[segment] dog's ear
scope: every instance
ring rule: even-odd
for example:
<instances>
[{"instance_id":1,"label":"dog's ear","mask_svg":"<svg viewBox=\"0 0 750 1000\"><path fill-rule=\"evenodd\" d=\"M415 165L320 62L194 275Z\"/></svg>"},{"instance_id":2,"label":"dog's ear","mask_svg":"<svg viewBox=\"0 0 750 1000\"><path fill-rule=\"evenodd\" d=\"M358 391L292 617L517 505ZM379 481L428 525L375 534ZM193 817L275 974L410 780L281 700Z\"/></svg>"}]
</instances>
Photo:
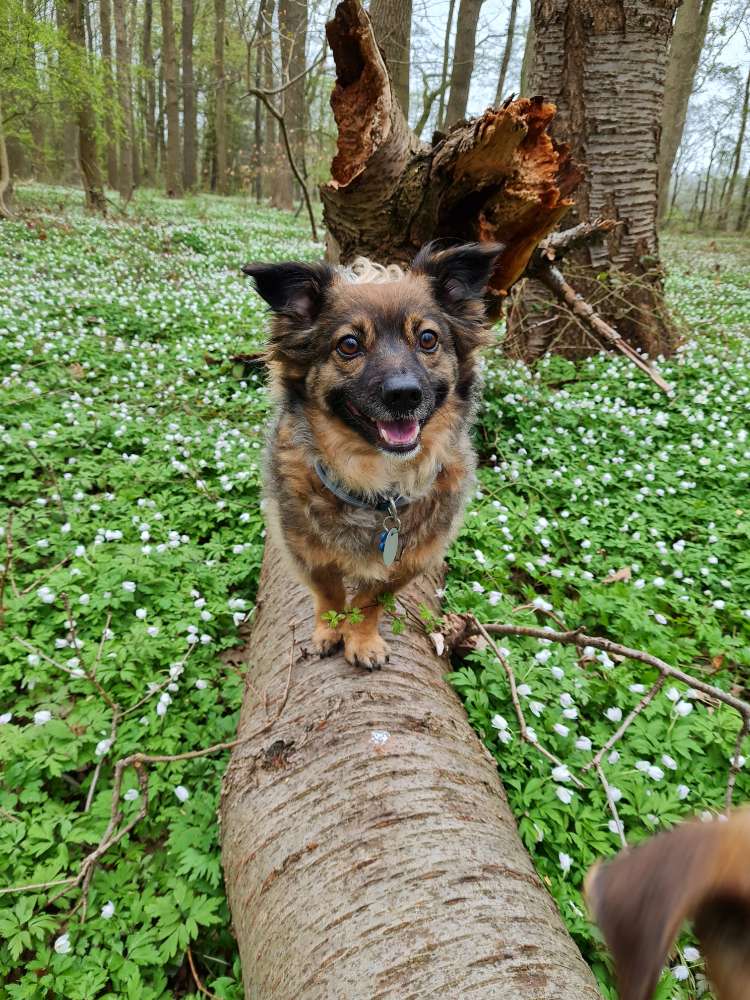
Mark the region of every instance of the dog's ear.
<instances>
[{"instance_id":1,"label":"dog's ear","mask_svg":"<svg viewBox=\"0 0 750 1000\"><path fill-rule=\"evenodd\" d=\"M257 291L275 313L302 324L313 323L321 310L325 294L335 275L334 269L325 263L282 262L278 263L251 263L243 267L243 273L253 278Z\"/></svg>"},{"instance_id":2,"label":"dog's ear","mask_svg":"<svg viewBox=\"0 0 750 1000\"><path fill-rule=\"evenodd\" d=\"M688 822L621 853L612 861L597 864L586 877L585 892L589 909L615 959L620 1000L650 1000L660 976L661 971L684 920L692 919L719 1000L750 1000L750 809L736 812L728 822Z\"/></svg>"},{"instance_id":3,"label":"dog's ear","mask_svg":"<svg viewBox=\"0 0 750 1000\"><path fill-rule=\"evenodd\" d=\"M504 249L503 245L495 243L470 243L439 249L436 240L423 246L414 259L412 265L412 271L426 275L431 281L434 293L439 303L449 312L462 312L467 304L482 302L495 262Z\"/></svg>"}]
</instances>

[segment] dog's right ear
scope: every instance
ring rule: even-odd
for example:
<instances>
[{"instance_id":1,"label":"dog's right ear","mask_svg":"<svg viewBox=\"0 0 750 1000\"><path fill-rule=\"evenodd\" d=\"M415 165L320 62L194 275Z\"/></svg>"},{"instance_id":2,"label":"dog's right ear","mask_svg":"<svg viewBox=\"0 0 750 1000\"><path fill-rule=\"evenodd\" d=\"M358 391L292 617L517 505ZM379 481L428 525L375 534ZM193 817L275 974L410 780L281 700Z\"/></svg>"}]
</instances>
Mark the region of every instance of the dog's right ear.
<instances>
[{"instance_id":1,"label":"dog's right ear","mask_svg":"<svg viewBox=\"0 0 750 1000\"><path fill-rule=\"evenodd\" d=\"M308 325L316 319L322 307L325 294L335 275L334 268L324 263L281 262L277 263L250 263L242 268L243 272L254 280L256 289L275 313L302 324Z\"/></svg>"},{"instance_id":2,"label":"dog's right ear","mask_svg":"<svg viewBox=\"0 0 750 1000\"><path fill-rule=\"evenodd\" d=\"M626 849L611 861L599 863L587 875L584 892L591 913L601 929L615 961L620 1000L650 1000L683 921L692 920L718 1000L750 1000L750 810L746 809L734 813L727 822L687 822L632 849Z\"/></svg>"}]
</instances>

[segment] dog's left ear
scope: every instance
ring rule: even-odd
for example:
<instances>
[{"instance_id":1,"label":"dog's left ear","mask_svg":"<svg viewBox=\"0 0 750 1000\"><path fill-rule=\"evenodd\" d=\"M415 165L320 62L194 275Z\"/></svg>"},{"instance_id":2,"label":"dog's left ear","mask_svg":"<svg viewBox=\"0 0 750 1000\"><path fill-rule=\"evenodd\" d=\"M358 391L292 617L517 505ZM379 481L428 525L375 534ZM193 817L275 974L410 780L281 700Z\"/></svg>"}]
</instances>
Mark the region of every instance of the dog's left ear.
<instances>
[{"instance_id":1,"label":"dog's left ear","mask_svg":"<svg viewBox=\"0 0 750 1000\"><path fill-rule=\"evenodd\" d=\"M309 324L316 319L322 307L325 294L335 275L334 269L325 263L282 262L278 263L252 263L242 267L243 273L253 278L257 290L275 313L300 323Z\"/></svg>"},{"instance_id":2,"label":"dog's left ear","mask_svg":"<svg viewBox=\"0 0 750 1000\"><path fill-rule=\"evenodd\" d=\"M412 271L423 274L431 279L434 293L440 304L449 312L464 312L468 304L482 302L497 258L504 249L503 244L491 243L467 243L439 250L436 241L427 244L419 251L412 263Z\"/></svg>"}]
</instances>

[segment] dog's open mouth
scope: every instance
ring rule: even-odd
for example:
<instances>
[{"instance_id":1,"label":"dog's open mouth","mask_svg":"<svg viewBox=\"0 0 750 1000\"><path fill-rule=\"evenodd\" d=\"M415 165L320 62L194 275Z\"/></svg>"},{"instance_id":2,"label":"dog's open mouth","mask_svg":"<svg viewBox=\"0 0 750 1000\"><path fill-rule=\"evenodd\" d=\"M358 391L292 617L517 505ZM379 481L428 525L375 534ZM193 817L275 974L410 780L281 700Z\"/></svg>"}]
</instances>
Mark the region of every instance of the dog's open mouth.
<instances>
[{"instance_id":1,"label":"dog's open mouth","mask_svg":"<svg viewBox=\"0 0 750 1000\"><path fill-rule=\"evenodd\" d=\"M415 417L411 417L387 421L371 419L347 401L347 408L352 416L369 427L376 435L380 444L385 446L387 450L401 452L410 451L418 444L421 430L420 421Z\"/></svg>"}]
</instances>

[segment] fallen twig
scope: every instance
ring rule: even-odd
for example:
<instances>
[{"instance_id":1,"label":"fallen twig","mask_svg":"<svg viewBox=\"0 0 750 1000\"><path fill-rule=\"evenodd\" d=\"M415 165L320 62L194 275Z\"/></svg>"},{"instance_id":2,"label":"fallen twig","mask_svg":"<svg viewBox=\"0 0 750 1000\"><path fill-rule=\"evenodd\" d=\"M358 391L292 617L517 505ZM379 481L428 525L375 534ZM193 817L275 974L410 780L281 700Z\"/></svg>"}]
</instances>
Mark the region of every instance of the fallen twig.
<instances>
[{"instance_id":1,"label":"fallen twig","mask_svg":"<svg viewBox=\"0 0 750 1000\"><path fill-rule=\"evenodd\" d=\"M683 671L648 653L603 638L587 635L579 629L560 632L540 627L491 623L484 625L471 616L465 616L471 620L476 631L487 639L506 670L511 690L511 697L523 731L522 715L514 678L507 662L491 639L491 635L498 635L527 637L581 647L592 647L622 658L641 662L657 670L659 674L657 681L623 721L615 733L581 770L582 775L594 767L606 790L606 780L601 772L601 759L624 734L635 719L650 704L665 682L670 677L728 706L738 713L742 720L729 770L725 803L726 811L731 807L733 792L739 767L739 756L742 743L750 731L750 703ZM543 754L551 759L551 755L538 746Z\"/></svg>"},{"instance_id":2,"label":"fallen twig","mask_svg":"<svg viewBox=\"0 0 750 1000\"><path fill-rule=\"evenodd\" d=\"M479 621L475 620L476 628L485 639L503 667L509 682L511 697L519 725L521 737L524 741L535 748L539 753L556 766L565 766L561 760L539 743L538 739L533 739L529 736L528 729L518 694L514 673L507 659L502 653L486 628ZM579 789L585 788L584 783L571 774L572 783Z\"/></svg>"},{"instance_id":3,"label":"fallen twig","mask_svg":"<svg viewBox=\"0 0 750 1000\"><path fill-rule=\"evenodd\" d=\"M200 993L206 996L211 1000L218 1000L218 997L206 988L197 971L190 947L188 946L186 950L186 953L190 969L196 986Z\"/></svg>"}]
</instances>

